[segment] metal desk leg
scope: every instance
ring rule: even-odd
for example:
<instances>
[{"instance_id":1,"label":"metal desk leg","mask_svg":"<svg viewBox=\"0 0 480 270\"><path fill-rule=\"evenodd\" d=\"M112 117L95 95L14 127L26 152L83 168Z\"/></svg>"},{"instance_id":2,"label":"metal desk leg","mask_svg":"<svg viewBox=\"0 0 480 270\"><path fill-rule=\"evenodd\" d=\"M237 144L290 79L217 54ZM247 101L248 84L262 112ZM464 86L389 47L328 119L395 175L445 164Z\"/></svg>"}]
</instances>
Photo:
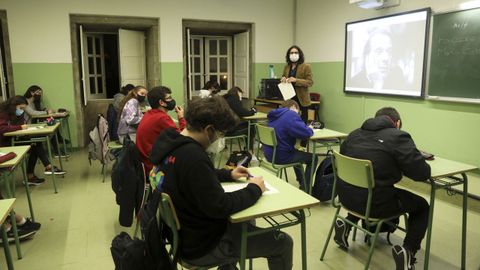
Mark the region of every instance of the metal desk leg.
<instances>
[{"instance_id":1,"label":"metal desk leg","mask_svg":"<svg viewBox=\"0 0 480 270\"><path fill-rule=\"evenodd\" d=\"M7 267L9 270L13 270L14 269L11 255L9 246L8 241L7 235L3 224L0 224L0 230L5 256L7 263Z\"/></svg>"},{"instance_id":2,"label":"metal desk leg","mask_svg":"<svg viewBox=\"0 0 480 270\"><path fill-rule=\"evenodd\" d=\"M69 117L68 115L65 119L67 132L68 136L69 144L69 149L70 147L69 151L72 152L72 147L73 149L71 135L69 127Z\"/></svg>"},{"instance_id":3,"label":"metal desk leg","mask_svg":"<svg viewBox=\"0 0 480 270\"><path fill-rule=\"evenodd\" d=\"M56 185L54 169L54 166L52 160L51 146L50 141L48 136L46 136L47 145L47 149L50 162L51 167L52 165L51 171L52 169L52 174L51 174L54 187L54 192L57 193L58 193Z\"/></svg>"},{"instance_id":4,"label":"metal desk leg","mask_svg":"<svg viewBox=\"0 0 480 270\"><path fill-rule=\"evenodd\" d=\"M466 237L467 217L467 213L468 191L468 179L465 173L462 173L463 183L463 201L462 222L462 239L461 260L461 269L466 269L466 241L467 241Z\"/></svg>"},{"instance_id":5,"label":"metal desk leg","mask_svg":"<svg viewBox=\"0 0 480 270\"><path fill-rule=\"evenodd\" d=\"M251 134L250 130L251 124L251 120L248 120L247 131L247 151L250 151L250 138ZM253 150L252 153L253 155Z\"/></svg>"},{"instance_id":6,"label":"metal desk leg","mask_svg":"<svg viewBox=\"0 0 480 270\"><path fill-rule=\"evenodd\" d=\"M58 139L58 132L55 132L54 135L56 143L58 156L59 161L60 169L63 170L62 158L61 155Z\"/></svg>"},{"instance_id":7,"label":"metal desk leg","mask_svg":"<svg viewBox=\"0 0 480 270\"><path fill-rule=\"evenodd\" d=\"M307 256L306 251L307 253L306 240L306 224L304 211L303 209L299 211L300 215L301 223L301 232L302 258L302 269L305 270L307 269Z\"/></svg>"},{"instance_id":8,"label":"metal desk leg","mask_svg":"<svg viewBox=\"0 0 480 270\"><path fill-rule=\"evenodd\" d=\"M312 159L310 175L310 185L308 191L309 194L312 194L312 187L315 181L314 179L314 175L316 171L315 164L316 160L314 159L318 158L316 156L316 142L314 141L312 141Z\"/></svg>"},{"instance_id":9,"label":"metal desk leg","mask_svg":"<svg viewBox=\"0 0 480 270\"><path fill-rule=\"evenodd\" d=\"M430 179L431 188L429 216L428 219L427 236L425 252L424 265L424 269L426 270L428 269L429 261L431 239L431 237L433 222L433 216L435 199L436 187L436 185L433 179Z\"/></svg>"},{"instance_id":10,"label":"metal desk leg","mask_svg":"<svg viewBox=\"0 0 480 270\"><path fill-rule=\"evenodd\" d=\"M65 140L65 136L63 135L61 136L62 140L63 147L62 147L65 154L67 154L67 152ZM61 124L62 130L63 128L63 120ZM65 159L68 160L67 156ZM60 131L61 130L58 131L61 135ZM59 153L60 155L60 152Z\"/></svg>"},{"instance_id":11,"label":"metal desk leg","mask_svg":"<svg viewBox=\"0 0 480 270\"><path fill-rule=\"evenodd\" d=\"M21 252L19 239L18 234L17 226L15 216L15 214L13 210L10 212L11 224L11 231L12 229L15 236L15 242L17 253L17 257L18 259L22 259L22 255Z\"/></svg>"},{"instance_id":12,"label":"metal desk leg","mask_svg":"<svg viewBox=\"0 0 480 270\"><path fill-rule=\"evenodd\" d=\"M247 222L243 222L242 225L241 242L240 261L239 260L240 266L240 270L245 270L246 268L246 261L247 243Z\"/></svg>"},{"instance_id":13,"label":"metal desk leg","mask_svg":"<svg viewBox=\"0 0 480 270\"><path fill-rule=\"evenodd\" d=\"M31 218L34 223L35 221L34 213L33 209L30 192L28 184L28 180L27 176L25 162L26 164L25 157L22 162L22 172L24 180L25 189L26 191L27 197L30 213Z\"/></svg>"}]
</instances>

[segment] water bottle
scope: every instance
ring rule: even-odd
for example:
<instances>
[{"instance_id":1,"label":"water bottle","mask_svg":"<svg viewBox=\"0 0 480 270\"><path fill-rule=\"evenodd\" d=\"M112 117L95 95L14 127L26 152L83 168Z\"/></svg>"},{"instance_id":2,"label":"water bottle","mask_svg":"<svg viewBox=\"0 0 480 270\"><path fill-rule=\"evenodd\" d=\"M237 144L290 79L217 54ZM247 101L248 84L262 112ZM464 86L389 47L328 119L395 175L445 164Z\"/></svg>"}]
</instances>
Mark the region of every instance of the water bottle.
<instances>
[{"instance_id":1,"label":"water bottle","mask_svg":"<svg viewBox=\"0 0 480 270\"><path fill-rule=\"evenodd\" d=\"M274 79L272 78L276 78L274 71L274 67L273 65L269 65L269 78Z\"/></svg>"}]
</instances>

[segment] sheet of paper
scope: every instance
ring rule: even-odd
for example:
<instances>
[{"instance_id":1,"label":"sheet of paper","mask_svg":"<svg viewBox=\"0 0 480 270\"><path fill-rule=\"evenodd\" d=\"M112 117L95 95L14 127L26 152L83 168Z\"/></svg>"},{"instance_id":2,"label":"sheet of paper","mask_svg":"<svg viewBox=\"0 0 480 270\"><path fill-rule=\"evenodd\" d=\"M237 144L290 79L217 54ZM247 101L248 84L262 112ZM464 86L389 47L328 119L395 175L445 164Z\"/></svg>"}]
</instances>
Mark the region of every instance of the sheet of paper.
<instances>
[{"instance_id":1,"label":"sheet of paper","mask_svg":"<svg viewBox=\"0 0 480 270\"><path fill-rule=\"evenodd\" d=\"M236 183L232 184L224 185L222 186L225 192L233 192L242 189L246 187L248 183ZM266 181L265 180L265 185L267 189L263 194L264 195L268 195L278 193L279 191L272 186Z\"/></svg>"},{"instance_id":2,"label":"sheet of paper","mask_svg":"<svg viewBox=\"0 0 480 270\"><path fill-rule=\"evenodd\" d=\"M7 153L0 152L0 157L6 155Z\"/></svg>"},{"instance_id":3,"label":"sheet of paper","mask_svg":"<svg viewBox=\"0 0 480 270\"><path fill-rule=\"evenodd\" d=\"M278 85L279 89L285 101L286 100L293 98L296 95L295 90L292 84L290 83L281 83L279 84Z\"/></svg>"},{"instance_id":4,"label":"sheet of paper","mask_svg":"<svg viewBox=\"0 0 480 270\"><path fill-rule=\"evenodd\" d=\"M32 126L34 127L29 127L25 130L36 130L44 128L44 126Z\"/></svg>"}]
</instances>

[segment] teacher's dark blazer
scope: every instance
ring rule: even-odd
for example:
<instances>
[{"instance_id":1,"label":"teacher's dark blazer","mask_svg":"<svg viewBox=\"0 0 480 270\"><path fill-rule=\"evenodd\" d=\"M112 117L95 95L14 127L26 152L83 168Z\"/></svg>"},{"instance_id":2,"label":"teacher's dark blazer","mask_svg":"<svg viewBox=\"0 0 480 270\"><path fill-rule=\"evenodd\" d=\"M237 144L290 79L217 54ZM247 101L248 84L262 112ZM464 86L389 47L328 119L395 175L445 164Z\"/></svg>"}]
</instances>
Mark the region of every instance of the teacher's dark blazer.
<instances>
[{"instance_id":1,"label":"teacher's dark blazer","mask_svg":"<svg viewBox=\"0 0 480 270\"><path fill-rule=\"evenodd\" d=\"M312 73L310 64L303 63L297 66L296 76L296 82L294 87L301 106L305 107L310 105L311 103L309 92L308 88L313 85ZM290 67L289 65L285 65L283 72L283 76L288 78Z\"/></svg>"}]
</instances>

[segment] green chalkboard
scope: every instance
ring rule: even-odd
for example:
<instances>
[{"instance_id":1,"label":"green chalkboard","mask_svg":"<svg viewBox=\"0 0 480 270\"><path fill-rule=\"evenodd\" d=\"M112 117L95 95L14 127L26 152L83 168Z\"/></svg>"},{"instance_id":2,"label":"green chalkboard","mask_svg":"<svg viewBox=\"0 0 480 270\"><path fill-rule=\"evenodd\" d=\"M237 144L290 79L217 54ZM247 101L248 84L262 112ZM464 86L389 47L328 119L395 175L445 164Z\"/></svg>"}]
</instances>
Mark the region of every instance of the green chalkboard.
<instances>
[{"instance_id":1,"label":"green chalkboard","mask_svg":"<svg viewBox=\"0 0 480 270\"><path fill-rule=\"evenodd\" d=\"M465 99L480 100L480 8L434 15L433 20L433 27L428 95L432 96L447 97Z\"/></svg>"}]
</instances>

